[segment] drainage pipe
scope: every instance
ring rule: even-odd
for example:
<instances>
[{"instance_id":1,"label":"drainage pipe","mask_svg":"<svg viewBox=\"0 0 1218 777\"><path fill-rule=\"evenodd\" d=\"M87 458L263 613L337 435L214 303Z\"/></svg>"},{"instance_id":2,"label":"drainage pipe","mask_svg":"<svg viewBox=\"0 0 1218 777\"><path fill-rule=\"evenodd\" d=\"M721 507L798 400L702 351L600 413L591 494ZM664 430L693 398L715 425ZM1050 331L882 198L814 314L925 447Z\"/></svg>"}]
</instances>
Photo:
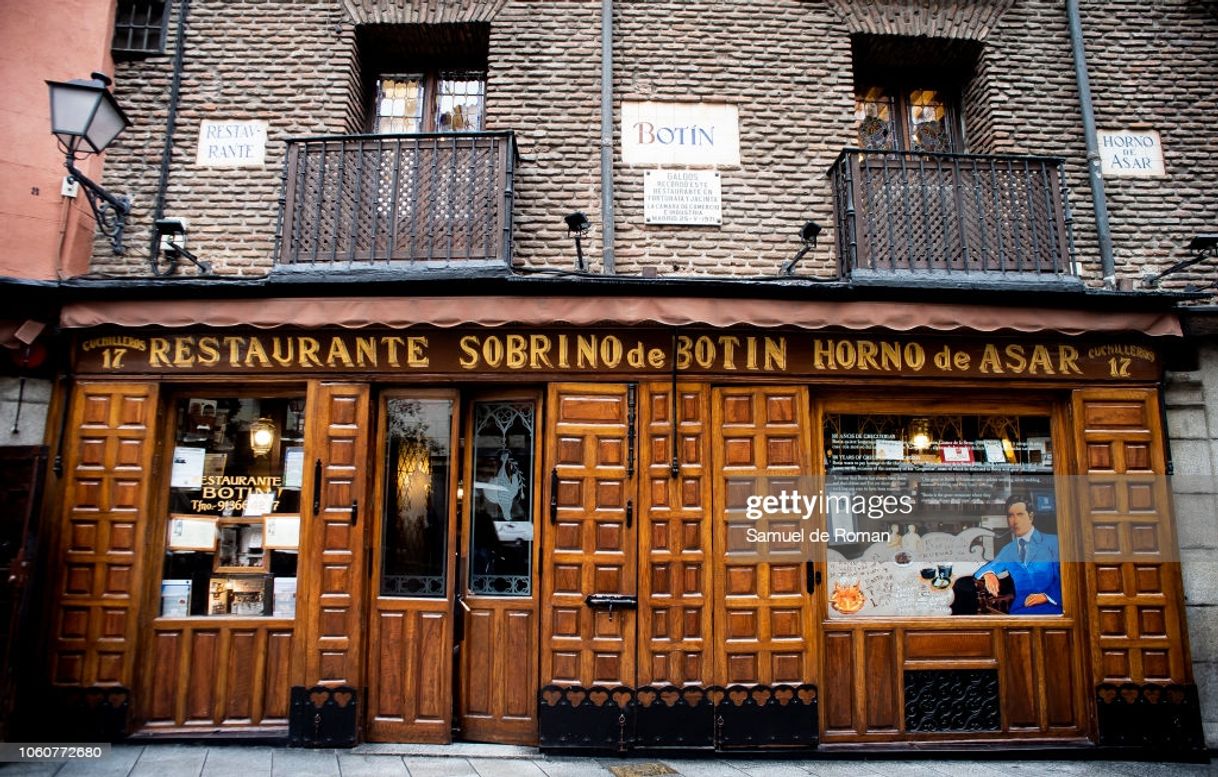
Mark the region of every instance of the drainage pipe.
<instances>
[{"instance_id":1,"label":"drainage pipe","mask_svg":"<svg viewBox=\"0 0 1218 777\"><path fill-rule=\"evenodd\" d=\"M152 235L149 254L152 273L157 276L162 275L158 268L161 235L154 223L164 217L167 189L173 151L173 144L181 85L185 46L186 20L189 8L189 0L179 0L173 68L167 112L164 144L161 161L157 194L154 207ZM176 267L172 265L165 274L171 274Z\"/></svg>"},{"instance_id":2,"label":"drainage pipe","mask_svg":"<svg viewBox=\"0 0 1218 777\"><path fill-rule=\"evenodd\" d=\"M601 137L600 143L601 165L602 219L602 274L615 275L614 248L614 236L613 143L613 83L612 79L613 63L613 0L602 0L601 21L602 42L601 51Z\"/></svg>"},{"instance_id":3,"label":"drainage pipe","mask_svg":"<svg viewBox=\"0 0 1218 777\"><path fill-rule=\"evenodd\" d=\"M1088 170L1093 201L1104 286L1109 289L1116 287L1114 254L1104 187L1091 92L1088 75L1078 0L1066 0L1074 62L1087 149Z\"/></svg>"}]
</instances>

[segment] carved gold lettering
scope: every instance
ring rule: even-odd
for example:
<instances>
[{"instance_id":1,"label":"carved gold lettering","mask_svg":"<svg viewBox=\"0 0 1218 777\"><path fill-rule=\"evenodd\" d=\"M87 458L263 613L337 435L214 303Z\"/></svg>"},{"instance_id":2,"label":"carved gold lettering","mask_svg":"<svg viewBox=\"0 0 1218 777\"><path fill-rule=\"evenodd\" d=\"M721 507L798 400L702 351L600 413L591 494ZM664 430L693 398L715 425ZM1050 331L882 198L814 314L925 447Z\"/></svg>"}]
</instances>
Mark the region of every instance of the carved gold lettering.
<instances>
[{"instance_id":1,"label":"carved gold lettering","mask_svg":"<svg viewBox=\"0 0 1218 777\"><path fill-rule=\"evenodd\" d=\"M856 351L853 342L846 340L837 341L834 350L835 361L843 369L849 370L854 368L856 360Z\"/></svg>"},{"instance_id":2,"label":"carved gold lettering","mask_svg":"<svg viewBox=\"0 0 1218 777\"><path fill-rule=\"evenodd\" d=\"M198 353L197 358L197 363L201 366L214 366L220 362L219 342L216 337L208 336L203 336L198 339L197 348Z\"/></svg>"},{"instance_id":3,"label":"carved gold lettering","mask_svg":"<svg viewBox=\"0 0 1218 777\"><path fill-rule=\"evenodd\" d=\"M577 368L591 367L594 368L597 366L597 336L586 337L581 335L576 339L576 364Z\"/></svg>"},{"instance_id":4,"label":"carved gold lettering","mask_svg":"<svg viewBox=\"0 0 1218 777\"><path fill-rule=\"evenodd\" d=\"M245 339L241 337L230 336L222 338L222 342L228 351L228 362L230 366L235 367L240 366L240 347Z\"/></svg>"},{"instance_id":5,"label":"carved gold lettering","mask_svg":"<svg viewBox=\"0 0 1218 777\"><path fill-rule=\"evenodd\" d=\"M522 368L527 364L526 341L524 336L517 334L510 334L506 336L506 359L505 363L508 368L513 370Z\"/></svg>"},{"instance_id":6,"label":"carved gold lettering","mask_svg":"<svg viewBox=\"0 0 1218 777\"><path fill-rule=\"evenodd\" d=\"M539 369L544 366L545 368L552 369L552 365L548 358L548 354L551 348L551 342L547 336L539 334L533 334L529 335L530 369Z\"/></svg>"},{"instance_id":7,"label":"carved gold lettering","mask_svg":"<svg viewBox=\"0 0 1218 777\"><path fill-rule=\"evenodd\" d=\"M472 369L478 365L477 337L471 336L465 336L460 339L458 346L462 353L458 360L458 365L464 369Z\"/></svg>"},{"instance_id":8,"label":"carved gold lettering","mask_svg":"<svg viewBox=\"0 0 1218 777\"><path fill-rule=\"evenodd\" d=\"M599 351L602 364L606 369L615 369L620 363L624 353L624 348L620 339L615 336L611 335L605 337L601 342Z\"/></svg>"},{"instance_id":9,"label":"carved gold lettering","mask_svg":"<svg viewBox=\"0 0 1218 777\"><path fill-rule=\"evenodd\" d=\"M299 362L301 368L311 366L322 367L319 357L320 343L316 338L310 337L300 337L298 342Z\"/></svg>"},{"instance_id":10,"label":"carved gold lettering","mask_svg":"<svg viewBox=\"0 0 1218 777\"><path fill-rule=\"evenodd\" d=\"M427 336L411 336L406 339L407 361L408 368L425 368L429 366L430 360L427 351L429 344Z\"/></svg>"},{"instance_id":11,"label":"carved gold lettering","mask_svg":"<svg viewBox=\"0 0 1218 777\"><path fill-rule=\"evenodd\" d=\"M645 359L645 347L641 341L637 341L637 344L627 352L626 356L627 364L631 367L637 369L641 369L646 366Z\"/></svg>"},{"instance_id":12,"label":"carved gold lettering","mask_svg":"<svg viewBox=\"0 0 1218 777\"><path fill-rule=\"evenodd\" d=\"M1023 346L1018 344L1009 344L1004 350L1006 357L1006 363L1008 370L1017 374L1023 373L1027 366L1027 359L1026 359Z\"/></svg>"},{"instance_id":13,"label":"carved gold lettering","mask_svg":"<svg viewBox=\"0 0 1218 777\"><path fill-rule=\"evenodd\" d=\"M776 370L785 371L787 367L787 342L786 337L775 338L765 337L765 351L764 358L765 368L766 372Z\"/></svg>"},{"instance_id":14,"label":"carved gold lettering","mask_svg":"<svg viewBox=\"0 0 1218 777\"><path fill-rule=\"evenodd\" d=\"M746 343L746 369L755 372L758 368L756 340L755 336L748 336Z\"/></svg>"},{"instance_id":15,"label":"carved gold lettering","mask_svg":"<svg viewBox=\"0 0 1218 777\"><path fill-rule=\"evenodd\" d=\"M272 338L272 359L282 367L291 367L294 361L295 345L295 338L291 337L279 337L277 336Z\"/></svg>"},{"instance_id":16,"label":"carved gold lettering","mask_svg":"<svg viewBox=\"0 0 1218 777\"><path fill-rule=\"evenodd\" d=\"M913 342L905 344L904 351L904 360L906 367L914 371L921 371L925 363L926 355L925 350L919 343Z\"/></svg>"},{"instance_id":17,"label":"carved gold lettering","mask_svg":"<svg viewBox=\"0 0 1218 777\"><path fill-rule=\"evenodd\" d=\"M1073 373L1079 375L1083 374L1077 363L1079 356L1079 351L1075 347L1068 345L1060 345L1058 348L1058 373L1065 375Z\"/></svg>"},{"instance_id":18,"label":"carved gold lettering","mask_svg":"<svg viewBox=\"0 0 1218 777\"><path fill-rule=\"evenodd\" d=\"M825 341L816 337L813 341L813 365L815 369L820 370L828 369L831 370L836 369L836 363L834 357L833 340Z\"/></svg>"},{"instance_id":19,"label":"carved gold lettering","mask_svg":"<svg viewBox=\"0 0 1218 777\"><path fill-rule=\"evenodd\" d=\"M677 370L687 370L692 360L692 354L691 352L693 343L690 337L683 335L678 337L677 348Z\"/></svg>"},{"instance_id":20,"label":"carved gold lettering","mask_svg":"<svg viewBox=\"0 0 1218 777\"><path fill-rule=\"evenodd\" d=\"M259 366L268 368L273 367L258 337L251 337L248 346L244 362L246 367L256 366L252 363L256 360L260 362Z\"/></svg>"},{"instance_id":21,"label":"carved gold lettering","mask_svg":"<svg viewBox=\"0 0 1218 777\"><path fill-rule=\"evenodd\" d=\"M398 348L404 345L404 339L399 336L384 336L381 341L386 345L387 353L387 361L390 366L396 368L401 366L398 353Z\"/></svg>"},{"instance_id":22,"label":"carved gold lettering","mask_svg":"<svg viewBox=\"0 0 1218 777\"><path fill-rule=\"evenodd\" d=\"M558 365L560 369L566 369L570 367L568 359L568 337L564 334L560 334L558 340Z\"/></svg>"},{"instance_id":23,"label":"carved gold lettering","mask_svg":"<svg viewBox=\"0 0 1218 777\"><path fill-rule=\"evenodd\" d=\"M710 337L704 336L700 336L695 343L694 348L694 359L701 368L708 369L714 365L715 350L714 344Z\"/></svg>"},{"instance_id":24,"label":"carved gold lettering","mask_svg":"<svg viewBox=\"0 0 1218 777\"><path fill-rule=\"evenodd\" d=\"M987 373L1002 374L1004 371L998 351L996 346L992 344L985 344L979 366L980 372Z\"/></svg>"},{"instance_id":25,"label":"carved gold lettering","mask_svg":"<svg viewBox=\"0 0 1218 777\"><path fill-rule=\"evenodd\" d=\"M866 339L858 341L858 366L860 370L880 370L876 357L879 349L875 342Z\"/></svg>"},{"instance_id":26,"label":"carved gold lettering","mask_svg":"<svg viewBox=\"0 0 1218 777\"><path fill-rule=\"evenodd\" d=\"M149 367L170 367L169 352L170 344L167 338L155 337L149 338Z\"/></svg>"},{"instance_id":27,"label":"carved gold lettering","mask_svg":"<svg viewBox=\"0 0 1218 777\"><path fill-rule=\"evenodd\" d=\"M488 367L497 368L503 363L505 352L503 343L498 336L488 336L483 342L481 351L483 361Z\"/></svg>"},{"instance_id":28,"label":"carved gold lettering","mask_svg":"<svg viewBox=\"0 0 1218 777\"><path fill-rule=\"evenodd\" d=\"M194 362L194 356L193 352L194 338L190 337L179 336L174 338L174 349L173 366L180 368L187 368L192 366Z\"/></svg>"},{"instance_id":29,"label":"carved gold lettering","mask_svg":"<svg viewBox=\"0 0 1218 777\"><path fill-rule=\"evenodd\" d=\"M376 367L378 362L378 355L375 337L355 337L355 344L356 353L355 358L359 367L363 367L367 366Z\"/></svg>"},{"instance_id":30,"label":"carved gold lettering","mask_svg":"<svg viewBox=\"0 0 1218 777\"><path fill-rule=\"evenodd\" d=\"M733 336L724 335L719 337L719 344L723 351L723 368L726 370L736 370L734 353L740 342L740 338Z\"/></svg>"},{"instance_id":31,"label":"carved gold lettering","mask_svg":"<svg viewBox=\"0 0 1218 777\"><path fill-rule=\"evenodd\" d=\"M882 371L900 371L902 365L900 344L896 342L882 341L880 344L880 362Z\"/></svg>"},{"instance_id":32,"label":"carved gold lettering","mask_svg":"<svg viewBox=\"0 0 1218 777\"><path fill-rule=\"evenodd\" d=\"M1044 374L1050 375L1055 374L1049 350L1044 345L1035 345L1029 363L1029 374L1037 374L1038 370Z\"/></svg>"},{"instance_id":33,"label":"carved gold lettering","mask_svg":"<svg viewBox=\"0 0 1218 777\"><path fill-rule=\"evenodd\" d=\"M354 366L354 362L342 338L338 336L332 336L326 359L326 365L332 368L335 367L340 363L345 367L350 368Z\"/></svg>"},{"instance_id":34,"label":"carved gold lettering","mask_svg":"<svg viewBox=\"0 0 1218 777\"><path fill-rule=\"evenodd\" d=\"M659 348L653 348L648 353L648 363L652 368L659 369L663 368L665 360L665 355L663 350Z\"/></svg>"}]
</instances>

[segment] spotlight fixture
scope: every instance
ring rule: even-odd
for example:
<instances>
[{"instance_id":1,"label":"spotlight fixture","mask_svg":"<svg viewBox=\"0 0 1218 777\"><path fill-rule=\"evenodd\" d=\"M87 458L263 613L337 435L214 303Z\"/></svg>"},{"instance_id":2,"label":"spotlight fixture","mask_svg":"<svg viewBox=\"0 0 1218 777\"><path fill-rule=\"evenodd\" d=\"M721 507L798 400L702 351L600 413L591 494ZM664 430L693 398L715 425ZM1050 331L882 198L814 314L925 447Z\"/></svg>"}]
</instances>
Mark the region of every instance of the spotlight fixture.
<instances>
[{"instance_id":1,"label":"spotlight fixture","mask_svg":"<svg viewBox=\"0 0 1218 777\"><path fill-rule=\"evenodd\" d=\"M199 259L196 255L186 249L187 226L185 220L178 218L163 218L155 220L154 229L158 238L157 243L160 251L173 262L164 274L169 275L177 271L178 264L177 259L184 259L197 267L203 275L212 273L212 267L210 263Z\"/></svg>"},{"instance_id":2,"label":"spotlight fixture","mask_svg":"<svg viewBox=\"0 0 1218 777\"><path fill-rule=\"evenodd\" d=\"M83 189L99 230L109 238L115 255L124 254L123 234L131 207L131 198L112 194L91 180L75 167L74 162L86 154L101 154L130 123L108 88L112 81L104 74L93 72L90 79L77 79L67 82L49 81L52 132L59 140L60 149L64 152L69 182L79 183Z\"/></svg>"},{"instance_id":3,"label":"spotlight fixture","mask_svg":"<svg viewBox=\"0 0 1218 777\"><path fill-rule=\"evenodd\" d=\"M1161 279L1197 264L1209 258L1218 257L1218 233L1203 233L1195 236L1186 247L1193 255L1187 259L1182 260L1162 271L1145 279L1144 286L1151 288L1156 287Z\"/></svg>"},{"instance_id":4,"label":"spotlight fixture","mask_svg":"<svg viewBox=\"0 0 1218 777\"><path fill-rule=\"evenodd\" d=\"M565 217L564 221L567 227L568 232L568 236L574 235L577 254L577 269L581 271L586 269L585 262L582 251L582 238L589 231L591 224L584 212L577 211L571 213Z\"/></svg>"},{"instance_id":5,"label":"spotlight fixture","mask_svg":"<svg viewBox=\"0 0 1218 777\"><path fill-rule=\"evenodd\" d=\"M800 230L800 239L803 245L794 257L784 264L779 275L791 276L795 266L807 253L815 248L817 244L817 240L822 228L816 221L807 221Z\"/></svg>"}]
</instances>

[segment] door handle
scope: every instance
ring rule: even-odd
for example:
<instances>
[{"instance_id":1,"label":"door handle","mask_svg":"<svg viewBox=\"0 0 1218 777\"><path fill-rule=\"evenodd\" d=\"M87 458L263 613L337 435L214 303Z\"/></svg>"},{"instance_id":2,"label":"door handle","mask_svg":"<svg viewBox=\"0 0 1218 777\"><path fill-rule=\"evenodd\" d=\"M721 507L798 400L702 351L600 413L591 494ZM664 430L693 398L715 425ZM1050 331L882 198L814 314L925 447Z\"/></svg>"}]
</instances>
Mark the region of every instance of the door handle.
<instances>
[{"instance_id":1,"label":"door handle","mask_svg":"<svg viewBox=\"0 0 1218 777\"><path fill-rule=\"evenodd\" d=\"M314 516L318 515L320 511L321 491L322 465L321 459L317 458L315 461L313 487L313 510Z\"/></svg>"},{"instance_id":2,"label":"door handle","mask_svg":"<svg viewBox=\"0 0 1218 777\"><path fill-rule=\"evenodd\" d=\"M816 587L821 581L821 572L815 569L815 564L811 561L806 561L806 587L807 593L811 594L815 592Z\"/></svg>"},{"instance_id":3,"label":"door handle","mask_svg":"<svg viewBox=\"0 0 1218 777\"><path fill-rule=\"evenodd\" d=\"M626 528L632 528L634 509L632 500L628 500L626 506L625 514Z\"/></svg>"},{"instance_id":4,"label":"door handle","mask_svg":"<svg viewBox=\"0 0 1218 777\"><path fill-rule=\"evenodd\" d=\"M350 526L357 526L358 517L358 499L353 500L350 510Z\"/></svg>"},{"instance_id":5,"label":"door handle","mask_svg":"<svg viewBox=\"0 0 1218 777\"><path fill-rule=\"evenodd\" d=\"M556 466L552 469L550 487L550 521L551 525L556 524L558 516L558 493L559 478Z\"/></svg>"}]
</instances>

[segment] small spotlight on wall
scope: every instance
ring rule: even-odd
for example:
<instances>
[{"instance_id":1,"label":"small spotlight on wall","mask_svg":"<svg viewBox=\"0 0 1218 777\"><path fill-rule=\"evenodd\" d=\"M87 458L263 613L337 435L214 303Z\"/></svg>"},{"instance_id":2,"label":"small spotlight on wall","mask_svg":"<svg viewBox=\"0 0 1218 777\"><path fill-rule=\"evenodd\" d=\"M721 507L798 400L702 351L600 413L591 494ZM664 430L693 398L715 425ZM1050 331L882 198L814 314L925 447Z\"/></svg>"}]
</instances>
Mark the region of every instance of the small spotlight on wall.
<instances>
[{"instance_id":1,"label":"small spotlight on wall","mask_svg":"<svg viewBox=\"0 0 1218 777\"><path fill-rule=\"evenodd\" d=\"M162 218L154 221L154 229L157 233L159 250L173 262L164 274L168 275L176 272L179 259L184 259L197 267L202 274L209 274L213 271L210 263L198 259L198 257L186 249L187 225L184 219L176 218Z\"/></svg>"},{"instance_id":2,"label":"small spotlight on wall","mask_svg":"<svg viewBox=\"0 0 1218 777\"><path fill-rule=\"evenodd\" d=\"M589 231L591 224L586 215L582 212L576 211L566 216L564 220L568 231L568 236L574 235L577 253L577 269L581 271L586 269L585 263L582 251L582 238Z\"/></svg>"},{"instance_id":3,"label":"small spotlight on wall","mask_svg":"<svg viewBox=\"0 0 1218 777\"><path fill-rule=\"evenodd\" d=\"M803 245L794 257L783 265L779 275L792 275L795 265L810 251L816 247L818 238L822 228L816 221L807 221L800 230L800 239Z\"/></svg>"},{"instance_id":4,"label":"small spotlight on wall","mask_svg":"<svg viewBox=\"0 0 1218 777\"><path fill-rule=\"evenodd\" d=\"M1197 264L1207 259L1218 257L1218 233L1204 233L1194 236L1186 248L1193 255L1189 258L1180 261L1157 274L1149 276L1144 279L1144 286L1155 289L1161 279Z\"/></svg>"}]
</instances>

